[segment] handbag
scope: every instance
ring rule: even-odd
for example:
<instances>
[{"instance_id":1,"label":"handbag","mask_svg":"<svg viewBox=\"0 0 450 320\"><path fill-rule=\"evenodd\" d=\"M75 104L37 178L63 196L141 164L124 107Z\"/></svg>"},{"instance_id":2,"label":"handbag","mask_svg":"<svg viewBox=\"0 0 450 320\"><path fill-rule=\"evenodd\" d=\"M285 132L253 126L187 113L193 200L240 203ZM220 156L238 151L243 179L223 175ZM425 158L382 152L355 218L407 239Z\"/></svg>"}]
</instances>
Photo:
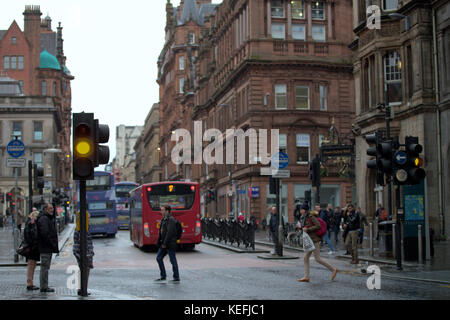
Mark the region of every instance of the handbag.
<instances>
[{"instance_id":1,"label":"handbag","mask_svg":"<svg viewBox=\"0 0 450 320\"><path fill-rule=\"evenodd\" d=\"M302 233L303 247L304 251L308 252L313 251L315 250L315 246L312 240L309 235L305 232Z\"/></svg>"},{"instance_id":2,"label":"handbag","mask_svg":"<svg viewBox=\"0 0 450 320\"><path fill-rule=\"evenodd\" d=\"M31 249L31 247L24 241L22 241L22 242L19 246L16 251L19 255L26 257L28 257L30 253Z\"/></svg>"}]
</instances>

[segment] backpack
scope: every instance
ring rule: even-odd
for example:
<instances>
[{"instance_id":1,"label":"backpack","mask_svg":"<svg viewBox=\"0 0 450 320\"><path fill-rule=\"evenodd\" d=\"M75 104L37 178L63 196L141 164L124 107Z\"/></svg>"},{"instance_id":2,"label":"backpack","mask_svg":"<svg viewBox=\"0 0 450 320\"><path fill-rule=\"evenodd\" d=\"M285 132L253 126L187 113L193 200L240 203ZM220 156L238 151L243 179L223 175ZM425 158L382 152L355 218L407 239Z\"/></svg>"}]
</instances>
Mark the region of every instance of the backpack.
<instances>
[{"instance_id":1,"label":"backpack","mask_svg":"<svg viewBox=\"0 0 450 320\"><path fill-rule=\"evenodd\" d=\"M183 229L181 224L179 220L175 219L173 220L175 220L176 232L176 240L180 240L183 232Z\"/></svg>"},{"instance_id":2,"label":"backpack","mask_svg":"<svg viewBox=\"0 0 450 320\"><path fill-rule=\"evenodd\" d=\"M319 217L316 217L320 225L320 229L315 232L316 235L321 238L326 234L327 230L327 224L324 220ZM312 226L312 222L310 219L310 223Z\"/></svg>"}]
</instances>

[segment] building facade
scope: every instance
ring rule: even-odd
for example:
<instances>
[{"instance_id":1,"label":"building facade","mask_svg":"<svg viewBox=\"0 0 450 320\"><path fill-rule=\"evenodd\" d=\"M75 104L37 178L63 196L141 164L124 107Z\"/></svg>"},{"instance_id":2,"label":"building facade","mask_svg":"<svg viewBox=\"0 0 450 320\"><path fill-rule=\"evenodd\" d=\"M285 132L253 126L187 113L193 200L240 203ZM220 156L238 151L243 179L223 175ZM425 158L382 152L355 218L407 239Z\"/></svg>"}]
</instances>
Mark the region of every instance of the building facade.
<instances>
[{"instance_id":1,"label":"building facade","mask_svg":"<svg viewBox=\"0 0 450 320\"><path fill-rule=\"evenodd\" d=\"M4 200L0 213L5 214L6 208L12 204L16 198L15 185L16 187L15 170L17 170L17 206L22 210L28 210L27 201L30 196L28 190L28 160L44 169L44 177L45 185L43 194L44 200L49 200L52 195L52 190L62 187L60 183L61 169L66 162L70 162L70 157L62 161L52 151L57 142L58 130L61 126L61 121L57 116L57 107L51 97L38 97L10 96L0 96L0 193ZM8 159L14 159L6 152L6 145L16 136L25 144L25 152L22 157L25 161L23 167L13 168L8 165ZM38 203L41 199L37 192L32 200ZM7 196L10 192L12 196L11 201L7 202ZM2 82L0 77L0 88Z\"/></svg>"},{"instance_id":2,"label":"building facade","mask_svg":"<svg viewBox=\"0 0 450 320\"><path fill-rule=\"evenodd\" d=\"M116 155L112 163L113 168L114 178L116 182L123 181L127 181L123 178L124 173L127 178L131 178L135 176L134 170L135 166L134 163L130 165L130 160L132 160L134 152L134 146L142 131L144 126L131 126L119 125L116 129ZM126 174L124 170L128 171ZM129 159L126 161L127 157Z\"/></svg>"},{"instance_id":3,"label":"building facade","mask_svg":"<svg viewBox=\"0 0 450 320\"><path fill-rule=\"evenodd\" d=\"M376 173L366 167L368 145L364 136L377 130L385 131L386 126L384 112L378 111L377 106L388 101L392 111L390 119L391 137L398 136L400 143L404 143L405 136L417 136L423 148L424 168L426 172L426 177L423 183L417 187L417 192L424 200L423 209L428 218L429 226L434 229L436 235L448 233L448 225L444 220L449 211L443 207L448 201L449 195L445 193L444 187L448 176L448 168L444 172L442 165L448 166L445 161L445 156L448 151L448 134L446 112L448 108L448 86L445 80L447 67L445 61L449 54L445 44L449 40L448 27L448 3L444 1L380 1L374 0L370 3L379 7L381 15L380 29L367 29L366 1L354 1L354 30L355 38L350 46L354 52L354 64L356 119L359 134L356 138L356 172L358 191L358 202L369 216L373 218L378 202L387 208L387 189L376 185ZM395 204L392 217L396 219Z\"/></svg>"},{"instance_id":4,"label":"building facade","mask_svg":"<svg viewBox=\"0 0 450 320\"><path fill-rule=\"evenodd\" d=\"M0 75L4 78L12 79L18 82L22 97L8 97L12 92L6 92L6 96L2 101L2 108L6 108L7 112L3 114L6 118L3 122L3 134L1 148L5 160L5 148L13 132L23 132L23 137L28 152L32 152L37 155L28 155L34 162L42 165L47 172L45 178L50 189L60 189L69 190L71 186L71 150L70 146L71 124L71 82L74 78L67 67L63 47L62 29L60 22L56 32L52 30L52 21L50 17L41 18L40 6L25 6L24 17L24 28L23 32L14 20L7 30L0 30ZM46 149L51 149L59 151L47 157L42 152ZM52 166L51 170L47 170L48 165ZM43 114L38 114L41 109Z\"/></svg>"},{"instance_id":5,"label":"building facade","mask_svg":"<svg viewBox=\"0 0 450 320\"><path fill-rule=\"evenodd\" d=\"M186 122L181 128L187 128L194 138L196 122L201 126L202 134L208 129L214 128L223 133L228 129L247 131L251 129L279 129L279 148L288 154L290 162L286 169L290 170L290 178L283 179L282 198L282 213L287 221L293 221L294 199L305 200L305 192L312 189L308 174L310 160L320 152L319 147L330 135L330 130L344 138L352 136L351 125L354 117L352 67L352 54L347 45L352 39L351 1L276 1L270 0L250 1L246 0L234 1L224 0L215 10L214 14L205 19L205 26L200 32L197 54L195 61L193 91L187 91L179 97L181 112L178 113L179 124ZM203 200L203 215L223 217L241 212L247 217L265 218L269 207L275 204L275 195L269 194L269 177L261 175L262 164L251 164L247 153L244 163L237 163L236 154L233 164L182 164L176 166L170 162L171 144L162 156L163 173L167 178L188 179L200 182L203 194L212 189L216 190L216 200L209 203ZM327 175L322 177L320 197L322 203L330 202L334 205L343 205L352 199L352 180L339 174L341 167L331 161L323 164ZM161 130L162 143L168 140L172 131L179 127L176 121L163 121L173 127ZM183 112L192 112L191 117L184 121ZM267 152L274 154L277 150L270 150L270 138ZM203 142L203 149L210 144L209 140ZM249 150L248 139L245 150Z\"/></svg>"},{"instance_id":6,"label":"building facade","mask_svg":"<svg viewBox=\"0 0 450 320\"><path fill-rule=\"evenodd\" d=\"M159 143L159 103L154 103L145 120L144 129L141 135L136 142L134 149L136 154L135 173L136 171L136 182L140 184L162 181L161 167L159 161L160 152Z\"/></svg>"}]
</instances>

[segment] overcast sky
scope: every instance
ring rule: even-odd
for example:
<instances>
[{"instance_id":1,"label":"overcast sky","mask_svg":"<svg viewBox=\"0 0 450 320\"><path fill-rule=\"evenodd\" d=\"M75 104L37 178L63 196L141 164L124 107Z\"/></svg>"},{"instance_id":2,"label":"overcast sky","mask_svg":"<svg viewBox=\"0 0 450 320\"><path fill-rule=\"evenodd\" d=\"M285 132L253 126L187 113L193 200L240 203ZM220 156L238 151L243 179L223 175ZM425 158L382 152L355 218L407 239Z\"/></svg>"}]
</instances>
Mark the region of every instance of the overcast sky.
<instances>
[{"instance_id":1,"label":"overcast sky","mask_svg":"<svg viewBox=\"0 0 450 320\"><path fill-rule=\"evenodd\" d=\"M64 53L67 58L67 66L75 78L72 82L72 112L93 112L100 123L108 124L110 129L110 140L108 144L111 152L110 161L115 157L115 128L119 125L144 125L145 118L153 104L159 101L159 89L156 82L157 72L157 59L164 45L164 30L166 19L165 10L166 0L131 0L127 1L109 0L45 0L33 1L15 0L2 3L0 11L0 30L7 30L14 19L23 31L23 13L26 5L39 5L44 19L48 14L52 20L52 28L55 32L59 21L63 26ZM178 6L181 0L171 0L173 6ZM212 3L221 3L221 0L213 0Z\"/></svg>"}]
</instances>

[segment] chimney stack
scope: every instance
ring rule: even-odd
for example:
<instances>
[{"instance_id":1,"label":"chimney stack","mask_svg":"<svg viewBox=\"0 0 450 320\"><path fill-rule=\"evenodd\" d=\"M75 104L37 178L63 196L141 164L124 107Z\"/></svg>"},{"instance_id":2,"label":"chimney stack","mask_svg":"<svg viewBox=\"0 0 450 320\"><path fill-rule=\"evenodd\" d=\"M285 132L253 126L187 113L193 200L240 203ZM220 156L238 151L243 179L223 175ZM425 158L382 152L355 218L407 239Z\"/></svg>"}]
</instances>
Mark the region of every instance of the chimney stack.
<instances>
[{"instance_id":1,"label":"chimney stack","mask_svg":"<svg viewBox=\"0 0 450 320\"><path fill-rule=\"evenodd\" d=\"M30 72L33 76L35 78L36 69L39 68L40 60L40 37L41 13L39 5L26 5L23 13L24 17L24 33L25 37L28 41L31 46L31 51L30 68ZM32 81L31 94L39 94L39 83L36 81Z\"/></svg>"}]
</instances>

